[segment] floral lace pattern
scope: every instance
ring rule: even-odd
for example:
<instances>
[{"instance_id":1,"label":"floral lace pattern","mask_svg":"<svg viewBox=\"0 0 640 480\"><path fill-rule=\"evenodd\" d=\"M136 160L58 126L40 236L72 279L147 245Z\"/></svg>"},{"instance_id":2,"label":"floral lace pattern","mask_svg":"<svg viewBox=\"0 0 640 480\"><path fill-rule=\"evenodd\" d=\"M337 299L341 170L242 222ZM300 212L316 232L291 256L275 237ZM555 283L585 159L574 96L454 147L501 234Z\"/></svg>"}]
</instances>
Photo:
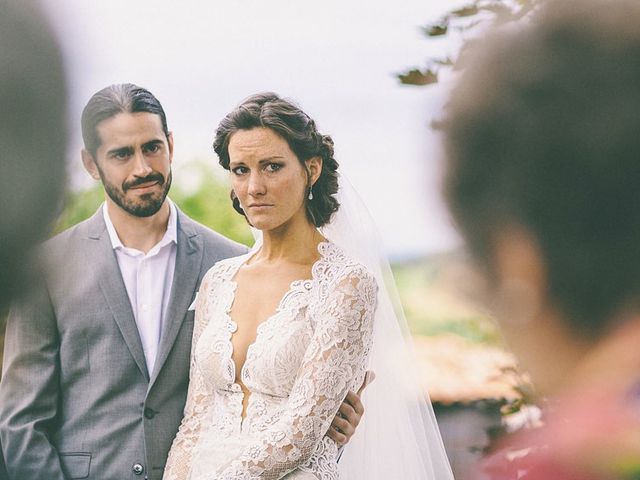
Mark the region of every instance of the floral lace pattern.
<instances>
[{"instance_id":1,"label":"floral lace pattern","mask_svg":"<svg viewBox=\"0 0 640 480\"><path fill-rule=\"evenodd\" d=\"M337 445L325 435L348 390L355 390L363 380L372 341L373 319L376 306L377 287L374 279L365 268L347 258L336 245L326 242L318 245L320 259L312 266L312 280L298 280L293 282L273 315L259 325L254 343L249 346L240 377L250 394L244 419L242 415L244 394L236 379L231 338L237 327L229 314L235 295L234 275L248 258L249 254L219 262L208 272L203 280L196 308L189 388L183 421L171 448L164 475L165 480L317 478L322 480L337 479Z\"/></svg>"}]
</instances>

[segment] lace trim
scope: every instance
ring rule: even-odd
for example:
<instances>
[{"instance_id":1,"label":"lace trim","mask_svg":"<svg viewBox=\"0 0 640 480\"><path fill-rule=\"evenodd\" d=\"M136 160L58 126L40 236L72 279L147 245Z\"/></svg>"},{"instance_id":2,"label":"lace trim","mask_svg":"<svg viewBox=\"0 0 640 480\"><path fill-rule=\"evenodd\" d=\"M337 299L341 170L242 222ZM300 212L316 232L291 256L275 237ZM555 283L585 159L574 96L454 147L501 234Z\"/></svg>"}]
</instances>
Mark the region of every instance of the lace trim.
<instances>
[{"instance_id":1,"label":"lace trim","mask_svg":"<svg viewBox=\"0 0 640 480\"><path fill-rule=\"evenodd\" d=\"M311 269L312 279L297 279L291 282L287 290L279 302L274 312L263 320L257 327L255 340L248 346L246 357L240 372L240 380L246 386L252 359L255 360L255 353L256 345L259 345L266 331L274 330L274 325L284 313L295 316L299 310L305 306L304 300L300 302L299 295L306 295L313 287L317 273L330 248L329 242L320 242L317 247L320 257L313 264ZM234 262L223 273L226 278L221 278L225 291L223 297L222 311L224 315L224 327L227 333L225 337L227 343L224 352L230 387L233 392L245 395L239 383L236 382L236 366L232 356L234 352L232 338L238 327L237 323L230 317L238 285L234 278L241 267L246 264L253 254L249 253L237 258L243 260Z\"/></svg>"}]
</instances>

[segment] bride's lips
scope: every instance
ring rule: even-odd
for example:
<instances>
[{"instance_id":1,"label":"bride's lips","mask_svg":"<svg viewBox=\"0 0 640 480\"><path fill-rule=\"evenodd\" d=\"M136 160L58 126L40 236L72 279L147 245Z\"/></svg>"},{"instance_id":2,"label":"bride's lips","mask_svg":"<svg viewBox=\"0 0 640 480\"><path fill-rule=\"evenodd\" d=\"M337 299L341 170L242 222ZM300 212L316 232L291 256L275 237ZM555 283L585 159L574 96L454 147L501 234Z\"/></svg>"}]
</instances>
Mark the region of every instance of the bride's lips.
<instances>
[{"instance_id":1,"label":"bride's lips","mask_svg":"<svg viewBox=\"0 0 640 480\"><path fill-rule=\"evenodd\" d=\"M262 208L271 207L274 205L270 204L265 204L261 203L259 204L255 203L257 204L252 204L247 207L250 208L254 208L252 209L258 208Z\"/></svg>"}]
</instances>

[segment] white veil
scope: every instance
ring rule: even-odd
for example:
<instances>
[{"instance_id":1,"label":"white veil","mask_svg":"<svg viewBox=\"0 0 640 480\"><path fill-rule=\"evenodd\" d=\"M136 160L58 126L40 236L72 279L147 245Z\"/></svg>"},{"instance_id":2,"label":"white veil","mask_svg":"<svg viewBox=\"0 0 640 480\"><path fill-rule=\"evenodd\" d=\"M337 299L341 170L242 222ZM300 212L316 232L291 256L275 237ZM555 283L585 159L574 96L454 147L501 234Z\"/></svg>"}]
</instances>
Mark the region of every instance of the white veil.
<instances>
[{"instance_id":1,"label":"white veil","mask_svg":"<svg viewBox=\"0 0 640 480\"><path fill-rule=\"evenodd\" d=\"M369 369L374 371L376 377L374 382L366 388L362 396L365 412L357 431L345 449L339 463L341 478L352 480L386 480L391 479L414 480L448 480L454 478L445 451L428 395L419 387L412 344L405 318L400 305L389 263L383 252L376 226L364 203L344 175L340 175L340 187L337 196L340 206L329 224L319 229L323 235L342 249L346 255L366 266L375 277L379 286L378 305L375 317L374 340Z\"/></svg>"}]
</instances>

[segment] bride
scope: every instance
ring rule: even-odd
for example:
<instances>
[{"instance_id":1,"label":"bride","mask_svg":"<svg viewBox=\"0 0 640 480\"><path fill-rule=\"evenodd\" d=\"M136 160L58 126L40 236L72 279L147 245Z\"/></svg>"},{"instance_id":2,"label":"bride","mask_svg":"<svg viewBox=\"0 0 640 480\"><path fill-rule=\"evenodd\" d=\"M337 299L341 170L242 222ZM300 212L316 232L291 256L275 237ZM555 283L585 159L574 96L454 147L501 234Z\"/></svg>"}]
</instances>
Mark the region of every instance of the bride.
<instances>
[{"instance_id":1,"label":"bride","mask_svg":"<svg viewBox=\"0 0 640 480\"><path fill-rule=\"evenodd\" d=\"M294 104L271 93L253 95L223 119L216 133L214 148L223 167L231 172L233 205L261 235L249 254L219 262L207 273L202 283L196 306L189 391L182 424L172 446L165 471L164 480L251 479L365 479L442 480L453 479L430 406L408 378L411 366L400 327L385 285L386 264L379 262L375 236L370 234L364 208L356 198L350 198L344 179L339 177L331 137L319 134L313 121ZM368 366L378 377L363 399L368 409L358 432L343 453L327 434L346 394L362 384Z\"/></svg>"}]
</instances>

